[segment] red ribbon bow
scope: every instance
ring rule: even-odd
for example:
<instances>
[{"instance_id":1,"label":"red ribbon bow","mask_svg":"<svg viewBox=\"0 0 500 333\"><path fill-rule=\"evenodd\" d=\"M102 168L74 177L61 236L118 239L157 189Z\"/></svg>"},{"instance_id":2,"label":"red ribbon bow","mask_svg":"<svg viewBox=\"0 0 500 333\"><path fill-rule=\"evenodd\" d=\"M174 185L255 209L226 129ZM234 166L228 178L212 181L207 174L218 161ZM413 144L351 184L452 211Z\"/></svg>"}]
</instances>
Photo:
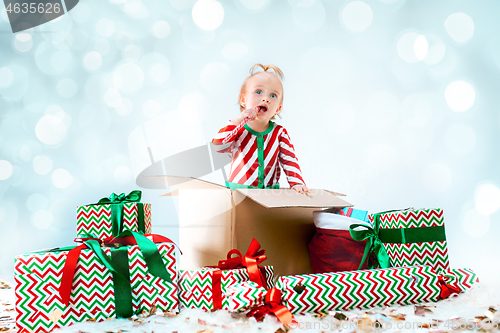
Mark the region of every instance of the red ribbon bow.
<instances>
[{"instance_id":1,"label":"red ribbon bow","mask_svg":"<svg viewBox=\"0 0 500 333\"><path fill-rule=\"evenodd\" d=\"M236 249L230 250L227 254L227 258L223 260L220 260L217 266L209 266L207 267L218 268L221 270L214 271L212 277L212 283L213 305L215 310L222 309L222 292L221 288L222 270L227 269L233 269L246 268L250 281L257 283L260 286L267 289L264 276L260 270L258 265L268 258L265 254L264 256L265 250L259 250L261 246L257 240L253 239L252 240L244 256L242 256L241 252ZM237 255L236 257L232 257L233 253Z\"/></svg>"},{"instance_id":2,"label":"red ribbon bow","mask_svg":"<svg viewBox=\"0 0 500 333\"><path fill-rule=\"evenodd\" d=\"M247 317L255 317L259 322L268 314L273 313L278 319L281 323L285 325L289 325L293 318L293 316L287 307L281 304L281 299L282 295L280 290L276 288L268 289L265 299L265 304L254 309L247 313Z\"/></svg>"},{"instance_id":3,"label":"red ribbon bow","mask_svg":"<svg viewBox=\"0 0 500 333\"><path fill-rule=\"evenodd\" d=\"M447 283L448 279L450 278L443 276L438 276L438 281L440 289L441 289L440 296L441 299L445 299L449 297L452 294L458 294L462 291L461 290L460 288Z\"/></svg>"}]
</instances>

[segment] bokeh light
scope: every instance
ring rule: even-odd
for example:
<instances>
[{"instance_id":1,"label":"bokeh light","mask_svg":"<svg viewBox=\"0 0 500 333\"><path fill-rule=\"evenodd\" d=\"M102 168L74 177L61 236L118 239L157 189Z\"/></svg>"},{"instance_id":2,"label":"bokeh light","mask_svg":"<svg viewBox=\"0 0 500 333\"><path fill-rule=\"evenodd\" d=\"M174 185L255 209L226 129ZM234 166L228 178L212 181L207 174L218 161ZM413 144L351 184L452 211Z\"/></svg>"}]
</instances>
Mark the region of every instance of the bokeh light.
<instances>
[{"instance_id":1,"label":"bokeh light","mask_svg":"<svg viewBox=\"0 0 500 333\"><path fill-rule=\"evenodd\" d=\"M477 211L483 215L487 216L492 214L496 212L500 207L500 189L493 184L489 183L485 183L477 187L475 195L475 207Z\"/></svg>"},{"instance_id":2,"label":"bokeh light","mask_svg":"<svg viewBox=\"0 0 500 333\"><path fill-rule=\"evenodd\" d=\"M402 35L399 39L397 43L397 52L401 59L408 63L414 63L424 60L428 53L428 43L426 37L416 32L407 32Z\"/></svg>"},{"instance_id":3,"label":"bokeh light","mask_svg":"<svg viewBox=\"0 0 500 333\"><path fill-rule=\"evenodd\" d=\"M205 91L212 93L225 93L229 88L231 81L231 71L229 67L226 63L220 62L215 63L210 63L204 66L200 74L200 82Z\"/></svg>"},{"instance_id":4,"label":"bokeh light","mask_svg":"<svg viewBox=\"0 0 500 333\"><path fill-rule=\"evenodd\" d=\"M71 62L72 56L67 45L63 43L53 43L45 41L39 43L35 51L35 60L38 67L41 70L46 74L51 75L58 75L65 71Z\"/></svg>"},{"instance_id":5,"label":"bokeh light","mask_svg":"<svg viewBox=\"0 0 500 333\"><path fill-rule=\"evenodd\" d=\"M214 30L218 28L222 23L224 18L224 9L222 5L218 1L214 0L198 0L192 9L192 18L195 24L200 28L204 30Z\"/></svg>"},{"instance_id":6,"label":"bokeh light","mask_svg":"<svg viewBox=\"0 0 500 333\"><path fill-rule=\"evenodd\" d=\"M446 192L451 184L452 180L452 175L450 169L445 165L441 163L432 163L426 167L423 171L422 176L422 183L428 191L442 193Z\"/></svg>"},{"instance_id":7,"label":"bokeh light","mask_svg":"<svg viewBox=\"0 0 500 333\"><path fill-rule=\"evenodd\" d=\"M33 169L37 174L42 175L46 175L52 171L53 166L53 162L51 158L45 155L37 155L33 160Z\"/></svg>"},{"instance_id":8,"label":"bokeh light","mask_svg":"<svg viewBox=\"0 0 500 333\"><path fill-rule=\"evenodd\" d=\"M57 85L57 90L60 96L64 97L65 98L70 98L74 97L78 90L78 88L77 83L73 80L69 78L65 78L61 80L60 80Z\"/></svg>"},{"instance_id":9,"label":"bokeh light","mask_svg":"<svg viewBox=\"0 0 500 333\"><path fill-rule=\"evenodd\" d=\"M88 21L91 16L92 12L92 11L89 5L85 3L78 3L78 6L75 7L66 15L70 15L72 19L76 22L80 23L84 23Z\"/></svg>"},{"instance_id":10,"label":"bokeh light","mask_svg":"<svg viewBox=\"0 0 500 333\"><path fill-rule=\"evenodd\" d=\"M170 68L170 64L167 58L163 54L156 52L151 52L144 55L141 59L139 63L140 66L144 72L145 76L145 83L150 86L156 86L160 84L163 84L169 80L171 71Z\"/></svg>"},{"instance_id":11,"label":"bokeh light","mask_svg":"<svg viewBox=\"0 0 500 333\"><path fill-rule=\"evenodd\" d=\"M96 26L96 30L98 34L104 37L108 37L112 35L114 33L115 29L115 25L113 21L107 18L102 18L97 22Z\"/></svg>"},{"instance_id":12,"label":"bokeh light","mask_svg":"<svg viewBox=\"0 0 500 333\"><path fill-rule=\"evenodd\" d=\"M227 43L222 47L221 52L222 57L226 60L233 61L238 60L242 58L247 55L248 51L249 50L247 45L241 42L237 41L231 41Z\"/></svg>"},{"instance_id":13,"label":"bokeh light","mask_svg":"<svg viewBox=\"0 0 500 333\"><path fill-rule=\"evenodd\" d=\"M428 51L424 61L428 65L434 65L440 62L444 58L446 51L446 47L441 38L434 34L426 34L425 37L428 43Z\"/></svg>"},{"instance_id":14,"label":"bokeh light","mask_svg":"<svg viewBox=\"0 0 500 333\"><path fill-rule=\"evenodd\" d=\"M130 99L124 98L122 98L120 102L116 107L115 105L115 111L118 115L122 116L126 116L133 112L133 103Z\"/></svg>"},{"instance_id":15,"label":"bokeh light","mask_svg":"<svg viewBox=\"0 0 500 333\"><path fill-rule=\"evenodd\" d=\"M149 118L152 118L156 116L161 113L162 108L159 102L155 100L148 100L143 104L142 109L144 115Z\"/></svg>"},{"instance_id":16,"label":"bokeh light","mask_svg":"<svg viewBox=\"0 0 500 333\"><path fill-rule=\"evenodd\" d=\"M5 180L9 178L12 175L13 171L13 167L11 163L9 161L5 160L0 160L0 180Z\"/></svg>"},{"instance_id":17,"label":"bokeh light","mask_svg":"<svg viewBox=\"0 0 500 333\"><path fill-rule=\"evenodd\" d=\"M31 34L25 33L19 33L15 35L14 42L13 42L15 49L19 51L20 52L27 52L32 49L33 44L33 40Z\"/></svg>"},{"instance_id":18,"label":"bokeh light","mask_svg":"<svg viewBox=\"0 0 500 333\"><path fill-rule=\"evenodd\" d=\"M427 57L429 49L429 44L425 36L423 35L419 35L416 39L413 46L415 55L416 57L419 61L423 60Z\"/></svg>"},{"instance_id":19,"label":"bokeh light","mask_svg":"<svg viewBox=\"0 0 500 333\"><path fill-rule=\"evenodd\" d=\"M445 28L449 35L453 40L459 44L467 43L473 36L475 27L474 22L470 16L464 13L460 12L451 15L445 20L444 24Z\"/></svg>"},{"instance_id":20,"label":"bokeh light","mask_svg":"<svg viewBox=\"0 0 500 333\"><path fill-rule=\"evenodd\" d=\"M476 139L476 135L474 130L469 124L465 123L454 123L448 127L445 133L445 140L446 148L451 152L457 154L466 154L470 152L475 147Z\"/></svg>"},{"instance_id":21,"label":"bokeh light","mask_svg":"<svg viewBox=\"0 0 500 333\"><path fill-rule=\"evenodd\" d=\"M12 83L14 79L14 76L13 71L6 67L0 67L0 87L8 87Z\"/></svg>"},{"instance_id":22,"label":"bokeh light","mask_svg":"<svg viewBox=\"0 0 500 333\"><path fill-rule=\"evenodd\" d=\"M236 0L234 1L236 5L236 6L247 11L252 13L262 11L262 10L267 8L270 2L270 0Z\"/></svg>"},{"instance_id":23,"label":"bokeh light","mask_svg":"<svg viewBox=\"0 0 500 333\"><path fill-rule=\"evenodd\" d=\"M83 63L85 68L91 71L95 71L95 70L99 69L102 64L102 56L96 51L91 51L86 54L83 59Z\"/></svg>"},{"instance_id":24,"label":"bokeh light","mask_svg":"<svg viewBox=\"0 0 500 333\"><path fill-rule=\"evenodd\" d=\"M127 61L133 62L137 61L141 58L142 54L142 51L138 46L134 45L128 45L123 51L123 59Z\"/></svg>"},{"instance_id":25,"label":"bokeh light","mask_svg":"<svg viewBox=\"0 0 500 333\"><path fill-rule=\"evenodd\" d=\"M50 227L52 223L52 215L49 211L45 210L38 210L33 214L32 219L33 225L38 229L44 230Z\"/></svg>"},{"instance_id":26,"label":"bokeh light","mask_svg":"<svg viewBox=\"0 0 500 333\"><path fill-rule=\"evenodd\" d=\"M120 106L122 102L122 98L119 90L114 88L110 88L105 92L104 97L104 101L108 106L112 107L116 107Z\"/></svg>"},{"instance_id":27,"label":"bokeh light","mask_svg":"<svg viewBox=\"0 0 500 333\"><path fill-rule=\"evenodd\" d=\"M115 70L113 74L113 82L116 88L124 92L130 93L134 92L138 90L143 86L144 80L144 73L141 67L134 63L128 62L119 65Z\"/></svg>"},{"instance_id":28,"label":"bokeh light","mask_svg":"<svg viewBox=\"0 0 500 333\"><path fill-rule=\"evenodd\" d=\"M341 13L341 21L345 27L351 31L356 32L360 32L364 31L370 27L372 23L373 19L373 12L370 6L366 3L362 1L354 1L348 3L344 8Z\"/></svg>"},{"instance_id":29,"label":"bokeh light","mask_svg":"<svg viewBox=\"0 0 500 333\"><path fill-rule=\"evenodd\" d=\"M153 26L152 31L155 37L162 39L166 38L170 35L171 31L171 27L169 23L165 21L161 20L158 20Z\"/></svg>"},{"instance_id":30,"label":"bokeh light","mask_svg":"<svg viewBox=\"0 0 500 333\"><path fill-rule=\"evenodd\" d=\"M95 41L94 46L95 50L101 55L104 56L108 54L110 50L111 46L109 41L107 39L103 38L99 38L99 39Z\"/></svg>"},{"instance_id":31,"label":"bokeh light","mask_svg":"<svg viewBox=\"0 0 500 333\"><path fill-rule=\"evenodd\" d=\"M27 198L26 202L26 206L29 211L33 213L34 213L39 210L44 210L48 208L48 204L49 202L47 197L41 193L33 193Z\"/></svg>"},{"instance_id":32,"label":"bokeh light","mask_svg":"<svg viewBox=\"0 0 500 333\"><path fill-rule=\"evenodd\" d=\"M473 105L475 101L476 94L473 86L467 82L462 80L458 80L450 83L447 87L445 91L445 98L448 105L451 110L458 112L463 112L469 110Z\"/></svg>"},{"instance_id":33,"label":"bokeh light","mask_svg":"<svg viewBox=\"0 0 500 333\"><path fill-rule=\"evenodd\" d=\"M322 27L325 22L326 14L324 6L321 1L299 1L296 5L292 6L292 15L294 24L298 27L300 31L307 32L312 32L316 31Z\"/></svg>"},{"instance_id":34,"label":"bokeh light","mask_svg":"<svg viewBox=\"0 0 500 333\"><path fill-rule=\"evenodd\" d=\"M71 185L73 181L73 177L69 171L65 169L61 168L54 170L51 175L51 179L54 186L58 188L65 188Z\"/></svg>"},{"instance_id":35,"label":"bokeh light","mask_svg":"<svg viewBox=\"0 0 500 333\"><path fill-rule=\"evenodd\" d=\"M471 237L478 238L483 236L487 234L490 228L490 220L489 216L486 216L482 214L475 209L471 209L466 211L463 217L463 223L462 221L463 228L467 235Z\"/></svg>"},{"instance_id":36,"label":"bokeh light","mask_svg":"<svg viewBox=\"0 0 500 333\"><path fill-rule=\"evenodd\" d=\"M36 137L43 143L49 145L55 145L61 143L65 139L66 135L67 129L63 121L58 117L51 115L43 115L37 123L35 129Z\"/></svg>"}]
</instances>

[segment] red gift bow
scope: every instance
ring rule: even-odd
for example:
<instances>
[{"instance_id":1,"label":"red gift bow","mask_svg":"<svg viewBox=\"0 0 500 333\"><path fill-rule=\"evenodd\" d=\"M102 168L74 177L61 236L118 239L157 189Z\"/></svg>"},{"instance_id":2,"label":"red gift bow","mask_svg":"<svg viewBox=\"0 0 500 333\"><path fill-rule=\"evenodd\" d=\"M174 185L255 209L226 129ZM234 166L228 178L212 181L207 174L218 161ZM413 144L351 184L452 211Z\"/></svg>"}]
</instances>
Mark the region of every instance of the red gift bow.
<instances>
[{"instance_id":1,"label":"red gift bow","mask_svg":"<svg viewBox=\"0 0 500 333\"><path fill-rule=\"evenodd\" d=\"M438 276L438 281L440 289L441 289L440 296L441 299L445 299L449 297L452 294L459 294L461 291L461 289L446 282L450 279L448 277L442 276Z\"/></svg>"},{"instance_id":2,"label":"red gift bow","mask_svg":"<svg viewBox=\"0 0 500 333\"><path fill-rule=\"evenodd\" d=\"M265 254L264 256L265 250L259 250L261 246L257 240L253 238L244 256L242 256L241 252L236 249L230 250L227 254L227 258L224 260L220 260L217 266L207 266L209 267L222 269L213 272L212 279L212 283L213 305L215 310L222 309L222 292L221 288L222 270L227 269L231 269L246 268L250 281L257 283L261 287L268 289L264 278L258 266L262 262L268 258ZM236 257L232 257L233 253L237 255Z\"/></svg>"},{"instance_id":3,"label":"red gift bow","mask_svg":"<svg viewBox=\"0 0 500 333\"><path fill-rule=\"evenodd\" d=\"M271 288L273 289L269 289L266 295L264 304L254 309L247 313L247 317L255 317L259 322L268 314L273 313L278 319L281 323L285 325L289 325L293 318L293 316L287 307L281 304L281 300L282 294L280 290L276 288Z\"/></svg>"},{"instance_id":4,"label":"red gift bow","mask_svg":"<svg viewBox=\"0 0 500 333\"><path fill-rule=\"evenodd\" d=\"M136 239L132 236L120 237L122 238L114 237L110 237L105 239L101 239L92 237L79 237L74 239L74 241L82 244L68 251L68 253L65 264L63 268L60 287L59 288L59 294L62 300L62 303L69 307L72 286L76 265L80 256L81 250L88 248L90 247L83 242L91 240L95 240L99 242L101 246L113 246L114 244L127 245L137 245ZM168 238L157 234L146 234L145 236L155 243L168 242L177 245Z\"/></svg>"}]
</instances>

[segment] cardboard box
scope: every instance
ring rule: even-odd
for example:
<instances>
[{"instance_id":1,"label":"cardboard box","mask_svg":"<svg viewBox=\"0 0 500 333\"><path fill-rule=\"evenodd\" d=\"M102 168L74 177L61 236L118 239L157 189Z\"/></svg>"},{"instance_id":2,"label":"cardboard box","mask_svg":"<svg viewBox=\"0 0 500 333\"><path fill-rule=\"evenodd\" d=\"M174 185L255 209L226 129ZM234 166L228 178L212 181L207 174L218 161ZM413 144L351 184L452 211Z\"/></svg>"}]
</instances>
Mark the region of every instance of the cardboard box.
<instances>
[{"instance_id":1,"label":"cardboard box","mask_svg":"<svg viewBox=\"0 0 500 333\"><path fill-rule=\"evenodd\" d=\"M233 191L224 186L193 178L169 176L149 176L148 178L164 184L175 189L163 196L179 196L179 245L183 252L180 261L180 269L191 270L204 266L217 264L218 261L225 258L229 250L236 248L244 254L252 239L256 239L266 251L267 258L265 265L274 266L275 276L311 273L308 244L314 232L313 211L328 207L347 207L352 205L339 197L341 194L325 190L313 189L309 195L300 194L291 189L240 189Z\"/></svg>"}]
</instances>

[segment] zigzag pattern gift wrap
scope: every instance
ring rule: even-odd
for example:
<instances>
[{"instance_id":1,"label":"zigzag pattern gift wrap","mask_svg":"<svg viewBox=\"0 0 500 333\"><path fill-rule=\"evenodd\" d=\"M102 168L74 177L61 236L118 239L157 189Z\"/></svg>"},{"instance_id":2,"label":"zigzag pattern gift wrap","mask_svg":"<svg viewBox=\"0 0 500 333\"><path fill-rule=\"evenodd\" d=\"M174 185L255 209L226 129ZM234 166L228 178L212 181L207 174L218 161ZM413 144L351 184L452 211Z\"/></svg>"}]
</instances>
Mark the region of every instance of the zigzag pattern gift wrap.
<instances>
[{"instance_id":1,"label":"zigzag pattern gift wrap","mask_svg":"<svg viewBox=\"0 0 500 333\"><path fill-rule=\"evenodd\" d=\"M180 270L179 275L179 299L182 308L201 309L205 311L210 311L215 309L213 299L213 284L214 272L220 270L217 268L210 268L206 267L198 270ZM221 309L228 310L235 309L239 310L241 308L239 305L235 307L231 300L231 294L235 292L229 289L230 287L244 282L251 281L246 268L240 269L221 270L221 276L220 282L221 290ZM265 271L265 277L267 286L273 286L273 270L272 266L261 266ZM247 301L250 303L253 296L249 295L249 299L242 295L240 300L234 301L243 303Z\"/></svg>"},{"instance_id":2,"label":"zigzag pattern gift wrap","mask_svg":"<svg viewBox=\"0 0 500 333\"><path fill-rule=\"evenodd\" d=\"M369 308L381 306L414 304L430 302L434 302L438 300L441 292L438 275L431 267L425 266L378 269L363 270L333 273L313 274L279 277L276 287L282 292L282 303L294 314L338 310L348 310L356 308Z\"/></svg>"},{"instance_id":3,"label":"zigzag pattern gift wrap","mask_svg":"<svg viewBox=\"0 0 500 333\"><path fill-rule=\"evenodd\" d=\"M461 269L447 269L446 271L442 271L439 273L447 278L447 283L457 288L462 292L472 288L474 284L480 283L475 271L474 273L471 269L463 268Z\"/></svg>"},{"instance_id":4,"label":"zigzag pattern gift wrap","mask_svg":"<svg viewBox=\"0 0 500 333\"><path fill-rule=\"evenodd\" d=\"M99 200L99 204L86 205L77 207L77 235L80 236L88 234L94 235L101 239L116 236L125 230L129 230L137 232L141 231L145 234L151 234L151 205L147 203L142 203L138 202L141 196L140 191L133 191L128 196L136 194L134 198L128 201L124 195L117 196L113 193L110 197Z\"/></svg>"},{"instance_id":5,"label":"zigzag pattern gift wrap","mask_svg":"<svg viewBox=\"0 0 500 333\"><path fill-rule=\"evenodd\" d=\"M388 212L370 215L370 221L374 224L374 217L379 216L380 238L394 267L401 267L415 265L427 265L432 267L438 272L449 268L449 264L447 244L444 227L444 217L443 210L439 209L422 209L418 210L408 210Z\"/></svg>"},{"instance_id":6,"label":"zigzag pattern gift wrap","mask_svg":"<svg viewBox=\"0 0 500 333\"><path fill-rule=\"evenodd\" d=\"M16 322L19 332L48 332L56 328L87 320L101 321L116 316L115 309L115 297L113 275L97 258L95 254L89 249L83 249L77 263L73 280L69 306L63 303L58 291L68 251L43 252L20 255L15 258L15 283L16 309L17 313ZM177 275L174 244L169 243L157 243L157 247L167 271L170 275L172 284L150 274L142 254L138 246L128 246L127 250L132 291L132 303L134 312L148 311L155 306L158 310L167 311L178 311L177 282ZM102 248L106 255L111 256L111 248Z\"/></svg>"}]
</instances>

